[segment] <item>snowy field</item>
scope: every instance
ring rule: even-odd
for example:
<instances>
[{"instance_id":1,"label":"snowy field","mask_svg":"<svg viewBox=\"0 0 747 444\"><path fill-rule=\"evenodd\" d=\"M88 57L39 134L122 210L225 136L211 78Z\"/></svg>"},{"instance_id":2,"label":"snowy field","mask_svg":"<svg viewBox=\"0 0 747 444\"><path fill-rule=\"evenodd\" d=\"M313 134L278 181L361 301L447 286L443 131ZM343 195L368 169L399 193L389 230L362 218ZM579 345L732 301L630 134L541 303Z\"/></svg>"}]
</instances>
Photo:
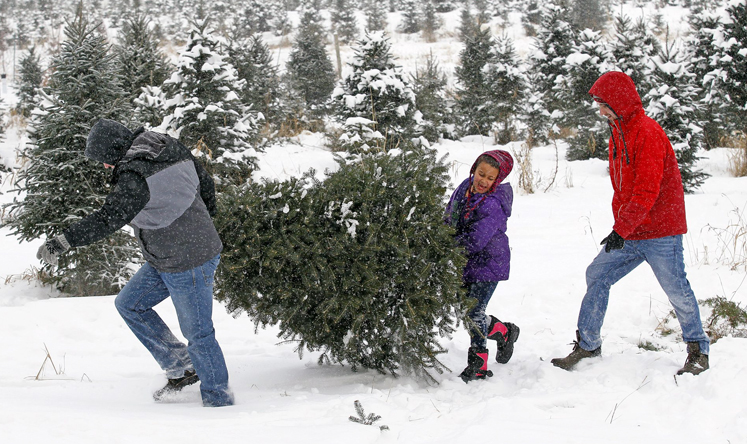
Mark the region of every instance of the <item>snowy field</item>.
<instances>
[{"instance_id":1,"label":"snowy field","mask_svg":"<svg viewBox=\"0 0 747 444\"><path fill-rule=\"evenodd\" d=\"M517 192L508 231L513 256L511 278L498 286L487 312L522 327L513 360L504 366L491 361L494 378L465 385L457 376L465 365L469 339L464 329L442 342L449 351L441 358L454 372L436 376L440 384L430 387L404 375L398 378L369 371L352 372L348 366L317 366L317 354L307 352L300 361L292 344L280 344L274 328L256 332L249 317L231 318L220 303L214 303L214 325L228 365L236 406L217 409L202 408L198 388L193 385L171 403L155 404L150 394L166 382L158 366L117 315L111 295L83 298L61 298L56 292L27 278L39 264L34 255L42 240L22 245L4 229L0 230L0 350L0 443L259 443L466 443L503 442L520 444L677 443L747 443L747 339L723 338L711 347L711 369L701 375L672 376L686 359L685 345L675 336L661 337L655 329L671 308L649 268L644 264L613 288L604 334L603 356L568 372L553 367L548 360L570 353L579 305L585 289L584 271L612 226L611 189L605 161L566 162L563 145L534 148L532 157L537 193L520 193L516 169L509 178ZM712 175L696 194L686 196L689 232L685 237L686 270L698 299L722 296L747 306L747 285L744 268L733 269L723 255L724 229L737 222L747 206L747 178L732 178L727 171L727 149L704 152L698 166ZM284 179L314 168L320 172L336 166L320 135L303 133L296 141L260 154L260 176ZM430 45L404 37L392 43L400 63L411 67L433 48L446 70L452 70L461 48L453 37ZM435 147L449 159L454 185L465 178L476 155L494 146L489 138L472 137L459 141L445 141ZM11 127L0 145L1 162L11 164L24 139ZM357 399L368 412L382 416L373 426L349 422ZM0 172L0 203L12 201L10 174ZM156 308L177 333L176 315L168 300ZM685 26L681 10L666 11L673 25ZM514 27L520 54L531 50ZM646 351L637 345L649 340L662 350ZM453 13L448 24L453 30L459 14Z\"/></svg>"},{"instance_id":2,"label":"snowy field","mask_svg":"<svg viewBox=\"0 0 747 444\"><path fill-rule=\"evenodd\" d=\"M273 329L254 331L250 318L232 318L218 302L213 309L217 336L224 350L237 403L230 408L203 409L197 387L192 386L172 404L155 404L150 393L166 382L158 367L115 312L112 295L84 298L59 298L53 291L23 279L24 273L39 264L33 255L41 242L20 245L2 229L0 238L0 331L5 339L0 347L0 426L3 443L49 442L62 443L185 443L190 442L337 443L361 442L470 443L487 438L516 443L668 443L672 442L747 443L747 339L723 338L711 347L711 369L699 376L672 377L685 360L685 346L676 337L659 337L655 328L671 308L648 267L642 266L614 287L604 332L603 357L570 373L553 367L548 359L568 354L584 287L584 269L598 251L598 242L611 230L611 189L604 161L565 162L561 148L557 177L546 193L556 165L554 147L535 148L533 161L539 192L529 195L517 193L509 229L513 258L511 279L499 285L488 311L523 328L513 359L507 365L492 364L494 378L465 385L456 375L464 367L469 340L465 330L442 342L449 351L442 359L455 372L439 375L439 386L425 386L406 376L397 378L368 371L353 373L348 367L316 365L316 354L308 353L299 361L292 344L280 344ZM747 205L747 179L727 176L725 150L709 151L699 165L713 175L697 194L686 196L689 226L685 258L690 280L699 299L721 296L747 304L745 269L734 270L718 261L719 237L707 227L726 228ZM296 144L276 148L261 157L261 174L282 178L313 167L321 171L335 164L316 135L302 135ZM492 145L489 140L470 138L437 146L449 158L455 183L466 175L473 158ZM349 422L357 399L366 411L382 417L373 427ZM178 329L173 308L167 300L157 308L174 329ZM661 346L662 351L645 351L637 346L644 339ZM10 134L0 155L19 142ZM12 197L6 192L0 199L5 203ZM516 170L508 179L516 186ZM3 192L10 186L4 173Z\"/></svg>"}]
</instances>

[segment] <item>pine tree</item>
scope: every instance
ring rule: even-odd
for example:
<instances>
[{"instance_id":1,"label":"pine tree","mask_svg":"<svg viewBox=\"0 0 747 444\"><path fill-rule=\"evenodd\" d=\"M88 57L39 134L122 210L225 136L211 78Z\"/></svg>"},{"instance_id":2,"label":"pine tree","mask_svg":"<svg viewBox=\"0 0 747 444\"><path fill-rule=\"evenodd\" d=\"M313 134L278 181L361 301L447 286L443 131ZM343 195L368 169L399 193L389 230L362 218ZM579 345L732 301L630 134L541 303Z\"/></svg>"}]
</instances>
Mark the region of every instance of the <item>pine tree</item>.
<instances>
[{"instance_id":1,"label":"pine tree","mask_svg":"<svg viewBox=\"0 0 747 444\"><path fill-rule=\"evenodd\" d=\"M627 15L621 14L614 17L615 37L610 43L615 68L631 77L638 89L645 94L651 87L651 71L648 62L658 51L660 45L650 45L651 41L656 42L646 28L645 21L639 21L636 25Z\"/></svg>"},{"instance_id":2,"label":"pine tree","mask_svg":"<svg viewBox=\"0 0 747 444\"><path fill-rule=\"evenodd\" d=\"M477 28L476 21L474 17L471 12L470 5L470 0L465 0L464 4L461 11L460 16L459 37L462 42L466 42L474 36L475 31Z\"/></svg>"},{"instance_id":3,"label":"pine tree","mask_svg":"<svg viewBox=\"0 0 747 444\"><path fill-rule=\"evenodd\" d=\"M426 41L428 42L432 42L436 41L436 32L442 25L441 19L437 16L435 7L432 0L427 0L423 8L422 30Z\"/></svg>"},{"instance_id":4,"label":"pine tree","mask_svg":"<svg viewBox=\"0 0 747 444\"><path fill-rule=\"evenodd\" d=\"M109 191L109 175L100 163L91 162L84 156L85 142L91 127L101 117L127 123L130 110L110 48L98 26L88 21L81 9L78 15L65 26L65 38L58 55L50 62L53 72L45 89L43 102L39 106L41 112L32 120L29 130L29 143L23 154L28 160L27 166L19 171L18 192L25 194L25 199L11 202L8 226L21 241L32 241L44 235L51 237L58 235L72 223L83 218L100 207ZM112 294L122 287L132 274L132 262L138 260L137 246L133 237L120 230L102 242L75 249L60 257L59 267L44 266L46 280L54 284L63 292L78 296Z\"/></svg>"},{"instance_id":5,"label":"pine tree","mask_svg":"<svg viewBox=\"0 0 747 444\"><path fill-rule=\"evenodd\" d=\"M573 51L577 31L572 27L568 8L550 4L543 9L542 24L534 41L534 49L529 53L530 65L530 71L536 83L537 92L542 95L542 100L547 106L547 110L551 115L563 107L563 103L556 98L554 93L555 81L558 77L566 75L566 59Z\"/></svg>"},{"instance_id":6,"label":"pine tree","mask_svg":"<svg viewBox=\"0 0 747 444\"><path fill-rule=\"evenodd\" d=\"M231 184L239 184L248 178L255 165L254 149L249 144L257 134L257 121L241 102L240 98L245 82L239 79L235 67L228 62L226 52L227 43L211 31L208 20L193 22L189 39L180 54L177 64L177 70L163 85L163 91L166 97L166 116L162 125L190 149L199 150L207 159L216 178L216 186L220 189Z\"/></svg>"},{"instance_id":7,"label":"pine tree","mask_svg":"<svg viewBox=\"0 0 747 444\"><path fill-rule=\"evenodd\" d=\"M527 93L526 106L525 110L521 117L527 132L527 143L530 148L536 146L545 144L549 140L552 120L548 107L544 99L544 95L540 89L540 82L536 79L538 75L535 71L527 73L527 83L529 86Z\"/></svg>"},{"instance_id":8,"label":"pine tree","mask_svg":"<svg viewBox=\"0 0 747 444\"><path fill-rule=\"evenodd\" d=\"M716 36L720 34L722 26L720 17L704 12L690 17L690 24L693 32L687 43L688 47L688 56L691 62L691 69L695 82L699 81L700 91L696 108L699 124L703 129L703 143L706 150L718 147L721 140L727 133L723 113L727 100L724 96L722 85L723 78L721 69L718 62L721 56Z\"/></svg>"},{"instance_id":9,"label":"pine tree","mask_svg":"<svg viewBox=\"0 0 747 444\"><path fill-rule=\"evenodd\" d=\"M325 39L321 23L322 19L317 10L310 7L303 11L301 23L286 65L288 80L292 89L302 96L306 110L315 113L325 113L323 105L329 100L335 85L336 74L331 60L325 49Z\"/></svg>"},{"instance_id":10,"label":"pine tree","mask_svg":"<svg viewBox=\"0 0 747 444\"><path fill-rule=\"evenodd\" d=\"M378 0L366 0L365 12L366 18L366 30L370 32L377 31L382 31L386 29L387 25L387 9L384 3Z\"/></svg>"},{"instance_id":11,"label":"pine tree","mask_svg":"<svg viewBox=\"0 0 747 444\"><path fill-rule=\"evenodd\" d=\"M41 86L43 78L43 72L39 55L36 52L35 47L31 47L26 55L21 59L19 72L20 76L18 91L18 102L16 108L19 113L26 118L30 117L32 109L37 106L37 91Z\"/></svg>"},{"instance_id":12,"label":"pine tree","mask_svg":"<svg viewBox=\"0 0 747 444\"><path fill-rule=\"evenodd\" d=\"M457 106L462 119L460 131L464 134L477 134L486 135L490 132L494 118L489 107L486 106L489 95L489 86L485 77L485 68L491 59L492 38L488 29L482 29L475 27L472 36L468 38L463 49L460 54L460 64L454 72L459 83L457 93Z\"/></svg>"},{"instance_id":13,"label":"pine tree","mask_svg":"<svg viewBox=\"0 0 747 444\"><path fill-rule=\"evenodd\" d=\"M357 21L354 13L355 9L353 8L350 0L334 0L333 7L331 14L331 21L335 32L342 43L347 44L354 42L358 35Z\"/></svg>"},{"instance_id":14,"label":"pine tree","mask_svg":"<svg viewBox=\"0 0 747 444\"><path fill-rule=\"evenodd\" d=\"M747 5L742 2L732 5L727 8L730 20L724 24L723 35L724 33L723 54L721 61L721 67L726 78L723 84L723 89L729 100L728 128L733 132L740 132L747 135Z\"/></svg>"},{"instance_id":15,"label":"pine tree","mask_svg":"<svg viewBox=\"0 0 747 444\"><path fill-rule=\"evenodd\" d=\"M651 90L644 99L644 103L648 103L646 111L649 116L660 124L669 138L675 151L684 187L685 193L691 193L701 185L709 175L703 171L695 169L695 164L699 158L696 154L701 146L702 131L697 122L697 116L695 108L698 93L685 53L680 50L677 42L668 42L657 58L653 60L655 67L653 74L655 83L659 86Z\"/></svg>"},{"instance_id":16,"label":"pine tree","mask_svg":"<svg viewBox=\"0 0 747 444\"><path fill-rule=\"evenodd\" d=\"M437 159L435 151L405 145L397 154L365 155L358 161L340 161L340 167L323 182L314 181L312 172L302 179L249 185L233 194L223 195L216 223L225 245L217 281L216 296L234 314L247 313L258 326L278 325L281 339L296 342L299 355L305 350L322 352L319 362L347 362L353 369L366 368L394 374L405 372L434 383L432 372L440 373L446 369L437 357L446 351L437 339L450 334L462 319L466 304L461 291L461 270L465 260L453 245L453 230L442 223L444 195L448 178L446 165Z\"/></svg>"},{"instance_id":17,"label":"pine tree","mask_svg":"<svg viewBox=\"0 0 747 444\"><path fill-rule=\"evenodd\" d=\"M142 88L148 86L159 86L170 76L172 68L159 48L159 43L150 21L145 15L137 15L126 18L123 22L119 37L120 42L114 49L123 82L123 86L133 102L142 92Z\"/></svg>"},{"instance_id":18,"label":"pine tree","mask_svg":"<svg viewBox=\"0 0 747 444\"><path fill-rule=\"evenodd\" d=\"M436 12L443 13L451 12L457 8L455 4L456 2L452 0L433 0L433 4L435 8Z\"/></svg>"},{"instance_id":19,"label":"pine tree","mask_svg":"<svg viewBox=\"0 0 747 444\"><path fill-rule=\"evenodd\" d=\"M421 114L422 118L418 124L419 132L430 142L436 142L442 137L454 137L452 107L447 98L445 89L448 82L446 75L439 67L437 59L430 53L425 66L416 70L411 79L416 99L416 108Z\"/></svg>"},{"instance_id":20,"label":"pine tree","mask_svg":"<svg viewBox=\"0 0 747 444\"><path fill-rule=\"evenodd\" d=\"M246 41L232 42L228 51L231 64L236 68L239 79L244 81L244 85L240 93L242 103L248 106L253 110L261 112L266 122L270 123L274 122L281 106L279 102L279 74L271 55L268 47L259 35L254 35Z\"/></svg>"},{"instance_id":21,"label":"pine tree","mask_svg":"<svg viewBox=\"0 0 747 444\"><path fill-rule=\"evenodd\" d=\"M394 148L414 135L415 94L401 67L395 65L389 41L382 32L366 33L358 43L353 60L349 64L353 71L341 81L333 96L337 116L343 123L352 118L364 118L375 122L375 130L386 139L385 149Z\"/></svg>"},{"instance_id":22,"label":"pine tree","mask_svg":"<svg viewBox=\"0 0 747 444\"><path fill-rule=\"evenodd\" d=\"M403 4L402 19L398 31L407 34L411 34L419 32L421 30L420 13L418 6L415 0L403 0Z\"/></svg>"},{"instance_id":23,"label":"pine tree","mask_svg":"<svg viewBox=\"0 0 747 444\"><path fill-rule=\"evenodd\" d=\"M527 96L527 80L524 73L519 65L518 57L515 51L512 39L506 35L496 38L490 53L491 57L485 68L485 79L488 85L488 100L487 105L494 120L494 130L495 140L501 144L506 144L519 138L520 136L517 124Z\"/></svg>"},{"instance_id":24,"label":"pine tree","mask_svg":"<svg viewBox=\"0 0 747 444\"><path fill-rule=\"evenodd\" d=\"M471 0L474 6L477 13L475 17L476 21L478 27L488 24L490 21L491 15L489 0Z\"/></svg>"},{"instance_id":25,"label":"pine tree","mask_svg":"<svg viewBox=\"0 0 747 444\"><path fill-rule=\"evenodd\" d=\"M590 29L586 29L578 34L578 42L574 47L563 69L568 74L558 79L554 92L557 103L562 103L562 117L558 121L564 128L568 128L574 131L575 135L568 139L569 146L567 152L567 160L585 160L591 158L608 159L608 127L606 121L599 116L597 107L591 98L588 92L599 77L606 72L611 70L611 55L599 33Z\"/></svg>"},{"instance_id":26,"label":"pine tree","mask_svg":"<svg viewBox=\"0 0 747 444\"><path fill-rule=\"evenodd\" d=\"M592 29L596 31L603 31L606 23L606 18L602 10L602 6L600 0L573 0L573 21L575 26L579 29Z\"/></svg>"}]
</instances>

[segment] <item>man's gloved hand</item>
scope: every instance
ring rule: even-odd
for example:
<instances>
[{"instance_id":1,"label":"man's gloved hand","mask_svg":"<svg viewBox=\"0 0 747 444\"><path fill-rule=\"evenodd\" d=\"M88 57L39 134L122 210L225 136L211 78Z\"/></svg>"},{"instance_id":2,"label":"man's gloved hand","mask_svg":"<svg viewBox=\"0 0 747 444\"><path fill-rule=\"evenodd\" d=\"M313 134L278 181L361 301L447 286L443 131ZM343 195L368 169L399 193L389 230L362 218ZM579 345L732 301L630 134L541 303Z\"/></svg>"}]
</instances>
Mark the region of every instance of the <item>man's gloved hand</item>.
<instances>
[{"instance_id":1,"label":"man's gloved hand","mask_svg":"<svg viewBox=\"0 0 747 444\"><path fill-rule=\"evenodd\" d=\"M615 231L613 229L610 234L601 241L600 245L605 245L605 252L608 253L612 250L621 249L624 247L625 240Z\"/></svg>"},{"instance_id":2,"label":"man's gloved hand","mask_svg":"<svg viewBox=\"0 0 747 444\"><path fill-rule=\"evenodd\" d=\"M604 250L606 254L613 250L621 250L625 245L625 240L615 230L611 230L613 231L605 237L599 245L604 245Z\"/></svg>"},{"instance_id":3,"label":"man's gloved hand","mask_svg":"<svg viewBox=\"0 0 747 444\"><path fill-rule=\"evenodd\" d=\"M58 256L63 253L69 250L70 246L65 236L61 234L61 235L55 237L47 240L37 251L36 257L44 262L54 266L58 266Z\"/></svg>"}]
</instances>

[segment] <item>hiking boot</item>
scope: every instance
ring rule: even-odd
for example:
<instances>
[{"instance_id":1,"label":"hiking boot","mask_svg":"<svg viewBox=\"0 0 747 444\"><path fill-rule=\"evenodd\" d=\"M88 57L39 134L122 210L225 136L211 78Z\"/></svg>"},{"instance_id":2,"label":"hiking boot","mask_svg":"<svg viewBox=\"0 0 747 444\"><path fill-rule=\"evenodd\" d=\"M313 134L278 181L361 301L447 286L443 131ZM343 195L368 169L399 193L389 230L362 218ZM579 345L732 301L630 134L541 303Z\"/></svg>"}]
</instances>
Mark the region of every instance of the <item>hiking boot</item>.
<instances>
[{"instance_id":1,"label":"hiking boot","mask_svg":"<svg viewBox=\"0 0 747 444\"><path fill-rule=\"evenodd\" d=\"M153 396L156 401L160 401L170 395L178 392L190 385L197 383L199 379L194 370L186 370L183 377L173 379L169 379L166 385L162 388L154 392Z\"/></svg>"},{"instance_id":2,"label":"hiking boot","mask_svg":"<svg viewBox=\"0 0 747 444\"><path fill-rule=\"evenodd\" d=\"M694 375L698 375L709 368L709 359L708 355L701 353L699 343L695 342L688 342L687 345L688 356L684 365L676 374L681 375L685 373L689 373Z\"/></svg>"},{"instance_id":3,"label":"hiking boot","mask_svg":"<svg viewBox=\"0 0 747 444\"><path fill-rule=\"evenodd\" d=\"M588 351L580 347L580 335L578 331L576 331L577 340L573 342L574 347L571 353L566 358L556 358L551 360L551 363L555 366L570 371L583 359L601 356L601 346L594 350Z\"/></svg>"},{"instance_id":4,"label":"hiking boot","mask_svg":"<svg viewBox=\"0 0 747 444\"><path fill-rule=\"evenodd\" d=\"M467 366L460 375L460 378L466 383L475 380L485 379L493 376L492 371L487 370L488 352L488 348L482 348L470 347L468 351Z\"/></svg>"},{"instance_id":5,"label":"hiking boot","mask_svg":"<svg viewBox=\"0 0 747 444\"><path fill-rule=\"evenodd\" d=\"M487 338L493 340L497 341L497 351L495 359L498 363L504 364L508 363L512 356L515 342L516 342L520 333L520 328L514 324L510 323L503 323L491 315L491 323L488 329L488 334Z\"/></svg>"}]
</instances>

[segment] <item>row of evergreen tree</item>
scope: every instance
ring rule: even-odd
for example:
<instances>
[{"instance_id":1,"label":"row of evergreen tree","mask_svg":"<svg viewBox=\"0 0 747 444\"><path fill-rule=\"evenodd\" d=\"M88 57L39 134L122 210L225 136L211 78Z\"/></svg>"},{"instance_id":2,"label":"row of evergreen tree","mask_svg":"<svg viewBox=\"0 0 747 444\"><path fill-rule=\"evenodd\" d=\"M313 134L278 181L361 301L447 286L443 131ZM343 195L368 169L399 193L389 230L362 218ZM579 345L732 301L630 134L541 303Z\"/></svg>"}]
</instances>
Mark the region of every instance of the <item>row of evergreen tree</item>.
<instances>
[{"instance_id":1,"label":"row of evergreen tree","mask_svg":"<svg viewBox=\"0 0 747 444\"><path fill-rule=\"evenodd\" d=\"M19 199L11 203L5 224L24 242L56 233L97 208L109 190L105 170L83 157L86 134L98 118L106 117L132 125L140 123L172 133L197 152L215 176L220 193L219 229L226 247L218 281L218 294L231 310L248 312L259 326L279 324L283 339L298 341L299 349L322 350L322 358L392 373L403 367L429 379L429 370L443 371L437 335L449 334L467 310L460 296L460 256L452 247L450 230L439 222L448 174L429 146L429 141L472 134L493 135L499 143L525 139L535 145L554 137L568 140L571 159L606 155L606 129L587 98L590 85L606 69L627 71L639 85L649 113L662 123L676 147L687 189L695 188L705 176L692 169L698 147L744 130L745 82L745 5L730 6L727 24L701 13L692 15L693 35L687 42L658 44L649 24L616 17L614 38L607 40L598 30L579 28L569 9L550 4L540 8L534 51L527 63L518 59L510 37L491 36L482 16L465 7L460 32L464 45L456 71L457 89L451 92L434 56L411 76L395 63L386 34L371 30L358 37L348 74L339 81L326 49L328 31L314 1L300 5L301 20L284 73L280 72L258 32L228 38L205 20L194 20L174 66L160 52L158 28L143 15L122 16L115 45L109 44L102 25L80 9L66 25L64 42L52 59L45 84L40 54L33 49L22 59L18 111L30 119L26 160L18 175ZM68 294L113 294L129 277L139 259L132 237L120 232L103 243L79 249L62 258L58 269L45 268L46 277ZM273 138L306 128L327 131L339 156L340 168L321 183L312 174L283 183L249 181L257 150L270 149Z\"/></svg>"}]
</instances>

